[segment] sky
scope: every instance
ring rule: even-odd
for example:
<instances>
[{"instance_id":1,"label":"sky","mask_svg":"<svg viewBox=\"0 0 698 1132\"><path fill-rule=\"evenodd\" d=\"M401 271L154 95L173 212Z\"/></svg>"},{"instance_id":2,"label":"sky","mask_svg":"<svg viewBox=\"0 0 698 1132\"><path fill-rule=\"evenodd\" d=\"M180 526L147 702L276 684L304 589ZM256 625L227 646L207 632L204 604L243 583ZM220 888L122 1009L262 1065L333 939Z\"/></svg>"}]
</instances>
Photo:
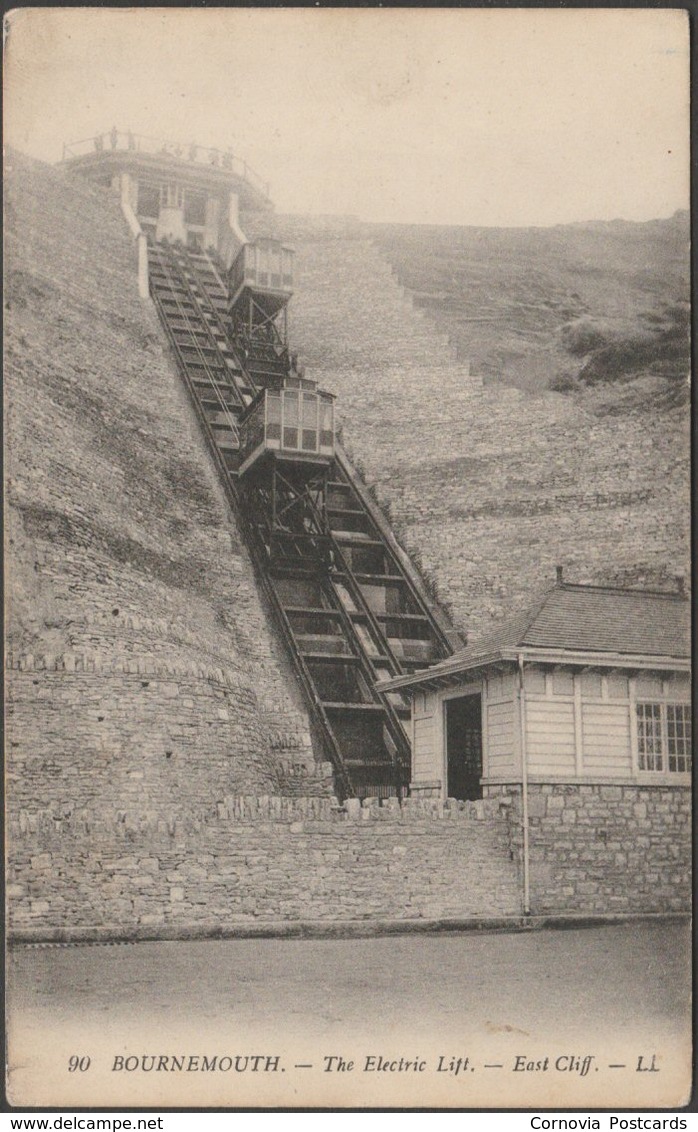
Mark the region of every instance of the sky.
<instances>
[{"instance_id":1,"label":"sky","mask_svg":"<svg viewBox=\"0 0 698 1132\"><path fill-rule=\"evenodd\" d=\"M353 214L369 221L496 226L545 225L597 219L648 220L689 206L689 57L687 13L674 9L253 9L168 9L28 8L11 11L5 27L5 142L50 163L61 158L62 143L116 128L182 142L231 148L271 184L271 197L280 212Z\"/></svg>"}]
</instances>

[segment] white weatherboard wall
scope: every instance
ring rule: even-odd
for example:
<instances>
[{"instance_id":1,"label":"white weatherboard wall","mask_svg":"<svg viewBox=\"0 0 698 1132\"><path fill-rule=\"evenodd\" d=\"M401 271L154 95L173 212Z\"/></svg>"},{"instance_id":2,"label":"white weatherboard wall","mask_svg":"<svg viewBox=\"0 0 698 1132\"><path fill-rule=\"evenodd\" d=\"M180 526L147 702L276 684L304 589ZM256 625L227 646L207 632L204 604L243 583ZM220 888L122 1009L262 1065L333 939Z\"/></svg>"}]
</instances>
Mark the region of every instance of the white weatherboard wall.
<instances>
[{"instance_id":1,"label":"white weatherboard wall","mask_svg":"<svg viewBox=\"0 0 698 1132\"><path fill-rule=\"evenodd\" d=\"M485 734L487 739L482 772L488 777L509 777L517 771L520 764L518 717L518 701L514 674L492 674L484 681L483 710L483 749Z\"/></svg>"},{"instance_id":2,"label":"white weatherboard wall","mask_svg":"<svg viewBox=\"0 0 698 1132\"><path fill-rule=\"evenodd\" d=\"M527 664L524 674L526 764L530 781L575 782L631 782L650 785L687 785L691 776L673 772L647 772L639 769L637 743L636 704L644 702L690 704L690 679L688 675L647 672L632 676L621 670L581 671L570 668ZM521 781L518 675L513 665L510 672L483 675L476 679L464 673L464 683L440 692L417 690L413 696L413 785L445 796L447 783L444 705L448 699L475 693L482 696L483 742L483 784Z\"/></svg>"},{"instance_id":3,"label":"white weatherboard wall","mask_svg":"<svg viewBox=\"0 0 698 1132\"><path fill-rule=\"evenodd\" d=\"M509 781L517 773L520 763L515 676L509 673L492 675L468 682L440 693L417 691L413 697L413 749L412 784L418 788L428 783L445 798L447 782L447 763L445 733L445 705L448 700L472 694L480 694L482 702L483 748L483 777Z\"/></svg>"},{"instance_id":4,"label":"white weatherboard wall","mask_svg":"<svg viewBox=\"0 0 698 1132\"><path fill-rule=\"evenodd\" d=\"M597 671L581 672L532 666L526 669L524 676L527 765L530 776L553 780L632 780L640 782L664 781L684 785L689 776L668 772L650 773L639 770L637 747L636 708L637 702L690 703L690 681L687 675L668 676L653 672L631 677L621 671L612 671L606 674Z\"/></svg>"},{"instance_id":5,"label":"white weatherboard wall","mask_svg":"<svg viewBox=\"0 0 698 1132\"><path fill-rule=\"evenodd\" d=\"M630 712L628 704L606 702L596 703L581 703L581 721L583 762L582 771L590 774L618 775L624 776L632 772L632 745Z\"/></svg>"}]
</instances>

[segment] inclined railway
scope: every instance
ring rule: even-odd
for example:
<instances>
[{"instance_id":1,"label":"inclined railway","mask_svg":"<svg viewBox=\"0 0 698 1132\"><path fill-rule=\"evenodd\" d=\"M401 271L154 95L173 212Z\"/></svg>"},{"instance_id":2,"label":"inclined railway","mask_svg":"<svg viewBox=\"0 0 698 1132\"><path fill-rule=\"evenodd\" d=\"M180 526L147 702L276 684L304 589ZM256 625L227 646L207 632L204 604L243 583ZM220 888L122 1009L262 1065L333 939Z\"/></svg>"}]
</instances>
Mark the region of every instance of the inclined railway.
<instances>
[{"instance_id":1,"label":"inclined railway","mask_svg":"<svg viewBox=\"0 0 698 1132\"><path fill-rule=\"evenodd\" d=\"M276 240L262 239L244 244L227 272L212 254L178 244L152 243L149 249L150 290L229 495L239 512L256 570L271 603L313 717L315 729L334 768L339 796L402 796L408 788L410 768L410 705L399 693L380 693L375 682L415 670L452 654L452 629L433 602L338 443L334 422L334 398L305 377L288 348L286 314L293 284L293 252Z\"/></svg>"}]
</instances>

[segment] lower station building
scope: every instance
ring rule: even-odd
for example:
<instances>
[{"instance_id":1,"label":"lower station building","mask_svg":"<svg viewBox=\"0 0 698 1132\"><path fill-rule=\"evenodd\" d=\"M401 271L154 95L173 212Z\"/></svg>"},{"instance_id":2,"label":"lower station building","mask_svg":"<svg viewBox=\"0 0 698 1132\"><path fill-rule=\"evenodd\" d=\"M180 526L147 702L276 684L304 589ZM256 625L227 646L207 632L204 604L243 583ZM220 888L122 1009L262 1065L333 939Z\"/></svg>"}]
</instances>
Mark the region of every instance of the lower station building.
<instances>
[{"instance_id":1,"label":"lower station building","mask_svg":"<svg viewBox=\"0 0 698 1132\"><path fill-rule=\"evenodd\" d=\"M534 608L490 637L429 668L383 684L384 689L410 694L412 709L412 747L411 794L458 801L500 797L520 829L528 906L534 890L536 909L559 906L560 894L589 896L599 908L623 904L628 887L645 887L636 897L645 907L682 906L689 894L691 739L689 607L682 590L677 594L568 584L558 569L558 582Z\"/></svg>"}]
</instances>

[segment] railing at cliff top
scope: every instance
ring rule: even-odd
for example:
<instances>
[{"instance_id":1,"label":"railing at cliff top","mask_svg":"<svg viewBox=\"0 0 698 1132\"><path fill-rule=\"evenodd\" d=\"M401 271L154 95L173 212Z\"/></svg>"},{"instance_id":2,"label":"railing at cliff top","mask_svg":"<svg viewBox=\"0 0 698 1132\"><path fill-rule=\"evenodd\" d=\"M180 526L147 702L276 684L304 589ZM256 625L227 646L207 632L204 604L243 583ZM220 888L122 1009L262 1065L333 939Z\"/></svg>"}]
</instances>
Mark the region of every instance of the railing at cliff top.
<instances>
[{"instance_id":1,"label":"railing at cliff top","mask_svg":"<svg viewBox=\"0 0 698 1132\"><path fill-rule=\"evenodd\" d=\"M114 130L69 143L63 143L63 161L96 152L129 152L165 156L179 160L184 164L193 163L232 172L242 177L269 198L269 183L264 181L246 162L234 155L230 149L221 150L192 143L188 145L139 134Z\"/></svg>"}]
</instances>

